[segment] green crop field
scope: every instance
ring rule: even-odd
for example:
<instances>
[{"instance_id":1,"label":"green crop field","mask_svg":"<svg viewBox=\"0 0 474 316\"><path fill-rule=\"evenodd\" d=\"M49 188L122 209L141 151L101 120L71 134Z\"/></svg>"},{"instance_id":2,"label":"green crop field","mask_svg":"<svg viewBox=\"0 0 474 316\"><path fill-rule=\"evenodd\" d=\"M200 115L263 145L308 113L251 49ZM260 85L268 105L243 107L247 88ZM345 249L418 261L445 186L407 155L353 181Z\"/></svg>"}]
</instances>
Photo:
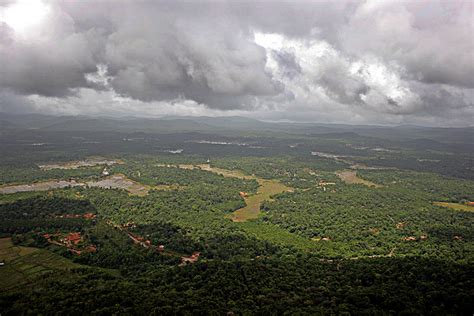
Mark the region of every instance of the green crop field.
<instances>
[{"instance_id":1,"label":"green crop field","mask_svg":"<svg viewBox=\"0 0 474 316\"><path fill-rule=\"evenodd\" d=\"M0 287L4 290L34 282L35 278L45 273L74 268L80 266L58 255L46 250L30 247L14 246L10 238L2 238L0 241L0 260L3 260L4 265L0 267Z\"/></svg>"}]
</instances>

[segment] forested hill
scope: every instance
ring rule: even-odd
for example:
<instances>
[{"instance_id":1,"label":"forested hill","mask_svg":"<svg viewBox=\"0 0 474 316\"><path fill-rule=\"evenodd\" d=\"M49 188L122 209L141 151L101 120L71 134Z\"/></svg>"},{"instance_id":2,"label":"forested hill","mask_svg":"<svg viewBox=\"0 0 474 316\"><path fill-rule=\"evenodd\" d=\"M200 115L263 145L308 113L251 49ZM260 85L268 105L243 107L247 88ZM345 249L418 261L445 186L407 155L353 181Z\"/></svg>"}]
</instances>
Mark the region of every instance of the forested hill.
<instances>
[{"instance_id":1,"label":"forested hill","mask_svg":"<svg viewBox=\"0 0 474 316\"><path fill-rule=\"evenodd\" d=\"M274 132L307 135L315 134L344 133L353 133L366 137L375 137L392 141L405 142L407 146L436 150L449 148L469 152L474 152L474 127L458 128L444 128L409 126L374 126L306 123L267 122L241 117L197 117L183 116L165 117L152 119L146 118L126 117L122 118L75 116L53 116L34 114L17 115L5 113L0 113L2 118L0 132L5 132L12 129L37 129L45 131L98 131L162 133L177 132L216 132L223 133L227 132L254 133Z\"/></svg>"}]
</instances>

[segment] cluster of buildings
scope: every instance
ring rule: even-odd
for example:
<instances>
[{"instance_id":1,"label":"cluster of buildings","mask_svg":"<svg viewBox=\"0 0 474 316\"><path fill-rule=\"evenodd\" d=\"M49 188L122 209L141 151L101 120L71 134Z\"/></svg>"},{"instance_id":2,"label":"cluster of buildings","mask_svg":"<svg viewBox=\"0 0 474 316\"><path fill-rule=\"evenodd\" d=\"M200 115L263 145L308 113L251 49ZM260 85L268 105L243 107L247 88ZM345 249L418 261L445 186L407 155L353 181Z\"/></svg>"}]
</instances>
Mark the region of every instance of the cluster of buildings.
<instances>
[{"instance_id":1,"label":"cluster of buildings","mask_svg":"<svg viewBox=\"0 0 474 316\"><path fill-rule=\"evenodd\" d=\"M135 228L138 226L134 222L130 221L122 225L116 224L110 221L107 221L107 224L111 225L116 228L126 233L129 237L134 243L143 247L147 249L154 247L157 251L161 252L165 252L165 246L160 244L161 245L155 246L153 245L150 240L138 235L133 233L128 230L130 228ZM190 256L182 256L180 266L184 266L198 261L201 253L196 251Z\"/></svg>"},{"instance_id":2,"label":"cluster of buildings","mask_svg":"<svg viewBox=\"0 0 474 316\"><path fill-rule=\"evenodd\" d=\"M327 188L325 187L332 185L336 185L336 183L334 182L328 182L324 180L320 180L318 184L318 187L323 189L324 192L326 192ZM333 190L331 190L331 192L336 192Z\"/></svg>"},{"instance_id":3,"label":"cluster of buildings","mask_svg":"<svg viewBox=\"0 0 474 316\"><path fill-rule=\"evenodd\" d=\"M71 232L64 236L60 233L52 234L43 234L43 236L49 243L65 247L71 252L79 255L84 252L96 252L97 248L93 245L88 245L79 249L78 248L83 240L83 238L80 232ZM57 236L59 238L53 238Z\"/></svg>"},{"instance_id":4,"label":"cluster of buildings","mask_svg":"<svg viewBox=\"0 0 474 316\"><path fill-rule=\"evenodd\" d=\"M66 214L58 216L58 218L79 218L90 219L94 219L96 218L96 214L92 213L87 213L83 214Z\"/></svg>"},{"instance_id":5,"label":"cluster of buildings","mask_svg":"<svg viewBox=\"0 0 474 316\"><path fill-rule=\"evenodd\" d=\"M194 252L193 253L191 256L182 256L181 258L181 262L180 266L184 266L192 263L197 262L200 256L200 252L196 252L198 251Z\"/></svg>"},{"instance_id":6,"label":"cluster of buildings","mask_svg":"<svg viewBox=\"0 0 474 316\"><path fill-rule=\"evenodd\" d=\"M426 235L422 235L418 238L413 236L405 237L404 236L403 241L416 241L418 240L423 241L428 239L428 236Z\"/></svg>"}]
</instances>

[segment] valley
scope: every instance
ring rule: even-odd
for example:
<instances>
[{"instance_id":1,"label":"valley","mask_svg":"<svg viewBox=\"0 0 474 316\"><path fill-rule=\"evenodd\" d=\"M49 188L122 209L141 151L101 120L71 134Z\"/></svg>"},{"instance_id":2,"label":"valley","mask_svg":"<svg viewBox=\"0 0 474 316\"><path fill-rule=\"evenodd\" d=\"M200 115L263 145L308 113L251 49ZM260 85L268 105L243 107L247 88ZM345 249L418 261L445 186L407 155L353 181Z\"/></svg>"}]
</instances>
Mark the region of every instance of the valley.
<instances>
[{"instance_id":1,"label":"valley","mask_svg":"<svg viewBox=\"0 0 474 316\"><path fill-rule=\"evenodd\" d=\"M471 306L465 295L470 289L474 256L473 213L469 205L474 199L474 184L469 172L471 153L464 151L455 156L445 152L416 151L402 140L381 146L384 140L342 133L308 135L291 132L281 132L172 133L118 132L110 133L77 131L60 135L38 130L30 134L26 129L17 141L12 131L0 137L6 150L0 161L0 263L1 293L0 307L13 311L12 296L18 307L34 304L38 310L44 309L47 296L60 294L71 299L78 294L88 298L88 288L99 285L101 289L89 299L94 310L112 293L126 293L133 298L127 303L117 302L124 310L147 311L157 307L162 313L175 303L184 311L208 311L211 305L221 312L232 310L240 313L267 312L269 297L278 296L280 301L269 304L280 313L289 309L297 314L298 307L315 314L330 310L338 314L347 306L358 312L372 310L377 312L417 310L426 311L427 302L444 311L469 310ZM427 288L456 303L456 308L431 302L418 288ZM392 304L393 295L384 294L382 284L391 284L406 305ZM444 274L448 285L428 284L413 276L421 274L433 279ZM148 297L142 287L145 282L158 296ZM24 155L32 149L26 143L46 143L35 147L35 155ZM296 303L287 296L289 285L298 298ZM54 307L65 312L69 307L57 300ZM227 300L227 286L232 287L233 303ZM351 300L340 288L350 289ZM198 308L189 301L201 301Z\"/></svg>"}]
</instances>

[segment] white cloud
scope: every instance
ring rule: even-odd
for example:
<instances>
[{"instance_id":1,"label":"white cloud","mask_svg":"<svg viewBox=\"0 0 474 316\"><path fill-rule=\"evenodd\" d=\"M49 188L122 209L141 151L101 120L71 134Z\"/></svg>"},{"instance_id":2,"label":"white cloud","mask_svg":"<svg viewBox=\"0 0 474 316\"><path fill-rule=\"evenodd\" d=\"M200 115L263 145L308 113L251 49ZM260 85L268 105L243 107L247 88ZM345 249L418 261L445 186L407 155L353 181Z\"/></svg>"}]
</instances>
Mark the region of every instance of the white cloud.
<instances>
[{"instance_id":1,"label":"white cloud","mask_svg":"<svg viewBox=\"0 0 474 316\"><path fill-rule=\"evenodd\" d=\"M65 114L159 115L244 115L267 119L285 119L305 121L365 123L441 122L445 124L472 124L474 76L473 3L458 1L441 1L405 3L396 1L349 1L302 3L171 2L98 2L91 11L87 3L47 0L35 2L39 9L25 8L25 2L11 1L0 7L6 14L0 20L0 107L7 111L36 111Z\"/></svg>"}]
</instances>

